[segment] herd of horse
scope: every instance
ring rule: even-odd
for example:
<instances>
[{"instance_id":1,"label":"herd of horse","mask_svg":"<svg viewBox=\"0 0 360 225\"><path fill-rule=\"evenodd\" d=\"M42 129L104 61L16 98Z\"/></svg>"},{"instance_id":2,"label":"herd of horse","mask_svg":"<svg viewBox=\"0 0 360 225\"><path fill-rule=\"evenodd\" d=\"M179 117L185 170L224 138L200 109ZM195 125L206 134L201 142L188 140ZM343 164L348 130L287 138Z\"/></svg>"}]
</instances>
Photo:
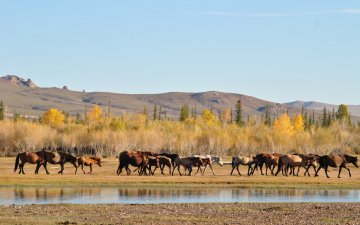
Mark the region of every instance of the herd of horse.
<instances>
[{"instance_id":1,"label":"herd of horse","mask_svg":"<svg viewBox=\"0 0 360 225\"><path fill-rule=\"evenodd\" d=\"M203 176L209 167L215 176L215 172L212 165L216 163L222 166L226 164L231 164L232 168L230 175L233 175L235 168L241 177L239 168L241 164L248 167L247 176L254 175L254 172L260 170L261 175L264 175L263 168L265 165L265 176L270 171L272 175L277 176L281 171L283 176L293 175L294 176L299 176L300 167L305 169L304 176L310 176L309 168L313 168L315 173L314 177L317 177L321 168L325 170L326 177L329 178L328 171L328 167L339 168L338 178L340 178L342 169L346 169L351 177L351 173L347 165L352 163L355 167L359 168L358 158L350 155L324 155L322 156L314 154L294 154L262 153L255 156L234 156L231 163L224 163L220 156L210 155L194 155L187 157L181 157L177 154L171 153L159 153L147 151L122 151L119 156L119 165L116 173L120 176L125 168L127 176L136 171L140 176L145 175L150 176L154 175L156 170L160 168L161 174L165 175L164 171L166 166L169 170L169 174L174 176L176 169L180 176L185 175L191 176L199 173ZM18 154L16 158L14 172L19 169L19 174L25 174L24 169L25 163L36 164L35 174L38 174L42 165L48 175L47 164L59 164L61 169L58 173L63 174L65 163L70 162L75 168L75 175L80 165L85 175L84 166L89 166L91 174L94 165L102 166L101 157L77 157L65 152L54 152L43 149L35 153L29 152L25 152ZM136 169L131 171L130 166ZM183 167L183 173L180 171ZM195 168L196 172L193 173Z\"/></svg>"}]
</instances>

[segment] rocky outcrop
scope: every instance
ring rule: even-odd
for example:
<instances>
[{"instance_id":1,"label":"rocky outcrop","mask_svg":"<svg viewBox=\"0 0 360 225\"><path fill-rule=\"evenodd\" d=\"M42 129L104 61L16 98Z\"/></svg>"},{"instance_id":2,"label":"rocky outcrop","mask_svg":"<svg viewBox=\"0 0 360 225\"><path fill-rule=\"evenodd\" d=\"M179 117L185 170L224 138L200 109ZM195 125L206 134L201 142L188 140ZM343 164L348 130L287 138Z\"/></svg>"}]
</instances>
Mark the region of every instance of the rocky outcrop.
<instances>
[{"instance_id":1,"label":"rocky outcrop","mask_svg":"<svg viewBox=\"0 0 360 225\"><path fill-rule=\"evenodd\" d=\"M22 78L15 75L6 75L8 76L0 77L0 80L9 82L14 85L17 86L27 87L31 88L35 88L38 86L30 79L28 79L26 80Z\"/></svg>"}]
</instances>

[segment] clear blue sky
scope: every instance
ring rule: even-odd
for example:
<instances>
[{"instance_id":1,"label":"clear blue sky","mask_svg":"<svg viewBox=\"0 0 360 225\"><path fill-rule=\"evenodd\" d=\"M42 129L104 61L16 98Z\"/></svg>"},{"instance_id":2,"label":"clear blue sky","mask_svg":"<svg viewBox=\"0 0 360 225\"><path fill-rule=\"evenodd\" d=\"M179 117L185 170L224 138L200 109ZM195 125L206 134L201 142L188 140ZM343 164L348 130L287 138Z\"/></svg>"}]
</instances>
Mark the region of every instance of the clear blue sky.
<instances>
[{"instance_id":1,"label":"clear blue sky","mask_svg":"<svg viewBox=\"0 0 360 225\"><path fill-rule=\"evenodd\" d=\"M14 74L33 79L39 86L58 86L67 85L70 89L92 91L108 91L126 93L158 93L172 91L198 92L212 90L241 93L277 102L285 102L297 100L312 100L333 103L360 104L360 1L328 0L262 0L242 1L228 0L208 1L184 0L149 0L107 1L76 0L46 1L34 0L0 1L0 75Z\"/></svg>"}]
</instances>

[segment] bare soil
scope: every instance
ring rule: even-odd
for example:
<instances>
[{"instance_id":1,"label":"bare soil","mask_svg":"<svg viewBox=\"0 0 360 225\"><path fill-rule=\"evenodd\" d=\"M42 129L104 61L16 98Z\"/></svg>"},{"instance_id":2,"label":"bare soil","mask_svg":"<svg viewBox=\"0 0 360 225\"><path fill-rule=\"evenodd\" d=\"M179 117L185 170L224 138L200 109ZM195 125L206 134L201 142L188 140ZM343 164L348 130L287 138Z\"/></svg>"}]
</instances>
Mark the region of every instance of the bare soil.
<instances>
[{"instance_id":1,"label":"bare soil","mask_svg":"<svg viewBox=\"0 0 360 225\"><path fill-rule=\"evenodd\" d=\"M359 216L360 208L360 203L243 203L239 204L170 204L148 205L117 205L113 204L105 205L37 205L15 206L0 206L0 223L5 224L183 224L288 224L360 224Z\"/></svg>"}]
</instances>

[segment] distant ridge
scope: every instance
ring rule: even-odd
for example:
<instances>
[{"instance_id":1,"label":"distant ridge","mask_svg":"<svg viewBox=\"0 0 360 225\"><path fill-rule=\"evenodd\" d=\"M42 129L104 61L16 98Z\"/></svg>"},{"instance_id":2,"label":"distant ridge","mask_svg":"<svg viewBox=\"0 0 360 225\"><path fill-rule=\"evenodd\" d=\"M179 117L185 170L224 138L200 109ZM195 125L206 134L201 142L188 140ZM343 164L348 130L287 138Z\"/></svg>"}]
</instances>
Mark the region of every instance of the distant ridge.
<instances>
[{"instance_id":1,"label":"distant ridge","mask_svg":"<svg viewBox=\"0 0 360 225\"><path fill-rule=\"evenodd\" d=\"M123 94L103 92L81 92L69 90L66 86L62 88L47 88L39 87L30 79L26 80L15 75L9 75L4 77L0 77L0 97L4 102L7 108L7 114L17 113L29 116L38 116L43 114L49 108L54 107L68 112L73 115L83 114L86 108L96 104L105 108L111 103L112 112L115 116L125 112L132 113L141 113L145 105L150 115L155 104L162 107L163 114L173 118L178 118L182 104L187 104L192 108L196 108L198 116L206 108L212 108L216 114L221 110L233 108L238 99L242 100L244 120L249 116L259 118L264 115L266 108L269 109L272 117L277 116L285 112L292 114L296 114L301 113L302 104L307 111L315 111L316 115L321 115L324 107L330 110L334 109L337 110L337 105L315 102L296 101L282 104L264 100L241 94L212 91L195 93L173 92L158 94ZM360 105L351 105L349 108L354 121L360 120Z\"/></svg>"}]
</instances>

